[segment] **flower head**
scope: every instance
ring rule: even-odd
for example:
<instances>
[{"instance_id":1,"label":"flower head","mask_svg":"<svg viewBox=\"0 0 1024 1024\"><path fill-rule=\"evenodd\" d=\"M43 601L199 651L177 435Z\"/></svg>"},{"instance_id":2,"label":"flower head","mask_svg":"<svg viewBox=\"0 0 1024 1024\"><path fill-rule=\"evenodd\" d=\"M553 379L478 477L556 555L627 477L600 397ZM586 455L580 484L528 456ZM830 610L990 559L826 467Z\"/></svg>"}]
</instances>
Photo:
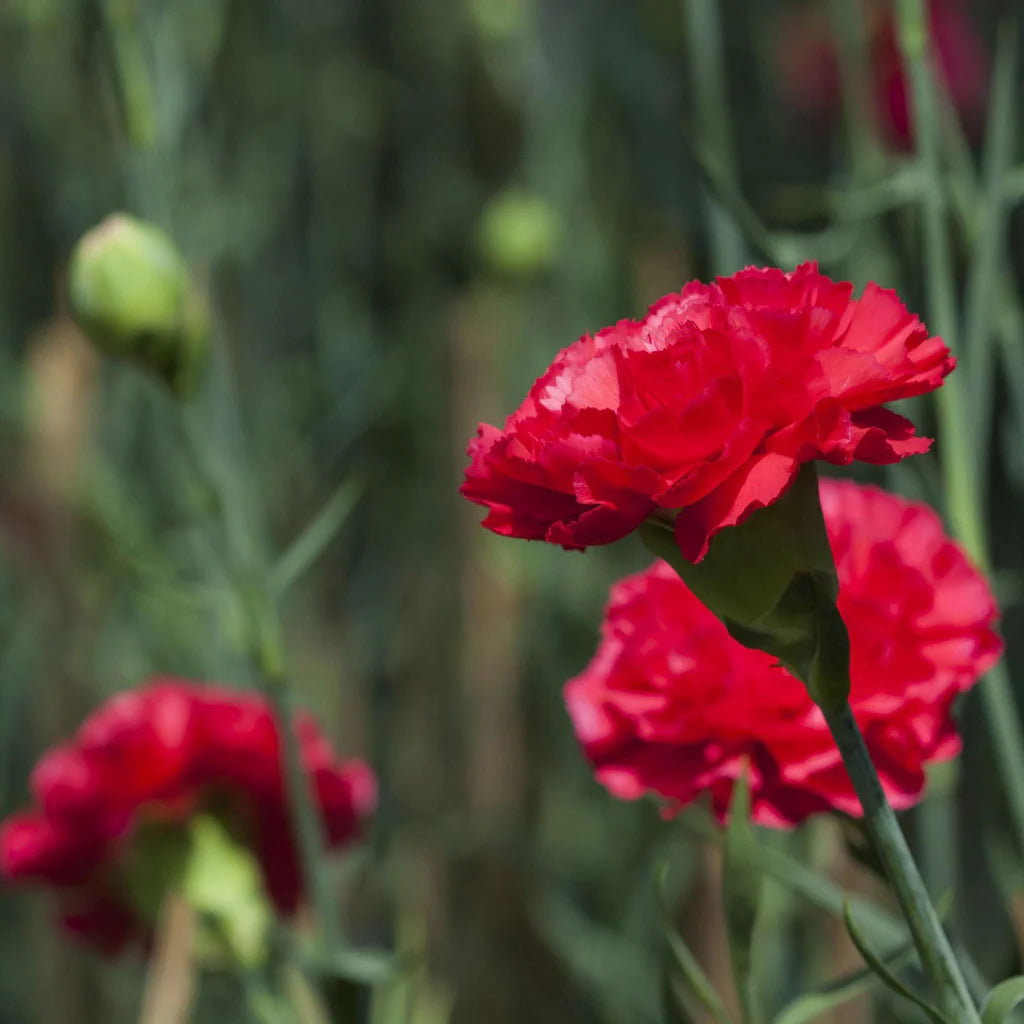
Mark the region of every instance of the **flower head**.
<instances>
[{"instance_id":1,"label":"flower head","mask_svg":"<svg viewBox=\"0 0 1024 1024\"><path fill-rule=\"evenodd\" d=\"M302 895L301 878L293 845L282 776L279 734L267 702L253 694L173 680L156 680L137 690L120 693L97 710L84 722L72 741L49 751L37 764L30 783L37 807L9 818L0 827L0 875L13 882L38 881L59 891L63 921L70 930L85 934L102 947L113 949L148 930L136 893L137 872L150 867L139 862L152 854L144 839L156 829L165 848L173 844L174 832L202 813L222 815L257 855L268 894L282 913L294 912ZM369 768L359 761L338 762L310 717L297 720L303 766L314 784L322 818L332 846L353 838L375 803L375 780Z\"/></svg>"},{"instance_id":2,"label":"flower head","mask_svg":"<svg viewBox=\"0 0 1024 1024\"><path fill-rule=\"evenodd\" d=\"M99 349L108 355L132 361L165 381L180 397L187 397L195 391L208 356L209 313L184 260L168 235L156 226L125 214L113 214L83 236L72 254L69 270L69 296L73 315Z\"/></svg>"},{"instance_id":3,"label":"flower head","mask_svg":"<svg viewBox=\"0 0 1024 1024\"><path fill-rule=\"evenodd\" d=\"M802 463L809 461L892 463L930 447L906 419L882 407L884 403L935 389L954 364L945 345L899 302L895 294L870 284L858 300L849 284L835 283L806 263L792 272L750 268L710 285L694 282L658 302L641 321L622 321L563 350L501 430L483 423L468 449L471 459L461 491L490 510L483 524L498 533L578 548L620 540L659 510L674 517L677 541L684 558L700 561L714 533L775 502L792 484Z\"/></svg>"},{"instance_id":4,"label":"flower head","mask_svg":"<svg viewBox=\"0 0 1024 1024\"><path fill-rule=\"evenodd\" d=\"M787 826L830 807L857 816L861 809L820 710L810 699L804 686L767 654L740 646L664 562L613 586L599 649L588 667L566 686L566 700L576 731L600 781L615 795L632 799L653 791L677 808L708 792L719 817L726 813L735 780L748 760L754 818L764 825ZM996 661L1002 646L992 627L998 611L985 581L946 534L934 511L870 487L824 480L819 490L840 584L838 605L851 636L851 705L891 804L901 809L911 805L922 795L925 764L954 758L960 748L951 713L956 696L971 686Z\"/></svg>"}]
</instances>

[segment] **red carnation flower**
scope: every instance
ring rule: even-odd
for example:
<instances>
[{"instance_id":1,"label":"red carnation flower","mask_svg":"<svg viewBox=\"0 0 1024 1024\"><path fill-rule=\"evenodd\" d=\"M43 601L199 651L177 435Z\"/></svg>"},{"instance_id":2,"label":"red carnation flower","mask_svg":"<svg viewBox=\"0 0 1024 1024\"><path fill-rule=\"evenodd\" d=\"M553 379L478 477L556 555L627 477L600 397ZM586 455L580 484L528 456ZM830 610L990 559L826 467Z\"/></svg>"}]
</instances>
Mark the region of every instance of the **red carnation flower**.
<instances>
[{"instance_id":1,"label":"red carnation flower","mask_svg":"<svg viewBox=\"0 0 1024 1024\"><path fill-rule=\"evenodd\" d=\"M707 791L720 818L725 816L736 777L748 760L754 820L768 826L789 826L830 807L857 816L861 809L822 714L801 683L767 654L740 646L663 561L613 586L599 649L586 670L566 685L566 701L578 736L601 781L615 796L631 799L654 791L678 809ZM971 686L998 658L1002 644L991 628L998 611L985 581L946 534L934 511L869 487L823 480L819 491L840 585L838 605L850 634L852 685L850 703L890 801L897 809L911 806L922 794L925 764L953 758L961 747L950 712L956 695Z\"/></svg>"},{"instance_id":2,"label":"red carnation flower","mask_svg":"<svg viewBox=\"0 0 1024 1024\"><path fill-rule=\"evenodd\" d=\"M148 931L125 891L124 870L140 827L183 823L201 809L224 810L244 831L260 861L269 895L283 914L295 911L302 896L301 875L292 841L276 723L265 700L253 694L173 680L159 680L113 697L87 719L71 742L50 750L37 764L30 783L38 807L10 817L0 827L0 873L10 881L40 881L59 890L63 922L68 929L86 935L102 948L113 950ZM330 843L337 846L354 837L375 803L375 780L369 768L359 761L338 762L310 717L299 717L297 725L303 765L313 781Z\"/></svg>"},{"instance_id":3,"label":"red carnation flower","mask_svg":"<svg viewBox=\"0 0 1024 1024\"><path fill-rule=\"evenodd\" d=\"M710 285L694 282L658 302L640 322L625 320L563 350L501 430L483 423L467 450L472 458L461 492L490 510L483 525L506 536L546 540L571 549L612 542L630 533L657 509L676 510L676 537L683 555L694 563L702 558L712 535L781 497L805 461L892 463L930 447L907 420L881 407L884 403L935 389L954 364L945 345L899 302L895 294L870 284L860 299L852 299L852 286L821 276L814 264L805 264L788 274L776 269L748 269Z\"/></svg>"}]
</instances>

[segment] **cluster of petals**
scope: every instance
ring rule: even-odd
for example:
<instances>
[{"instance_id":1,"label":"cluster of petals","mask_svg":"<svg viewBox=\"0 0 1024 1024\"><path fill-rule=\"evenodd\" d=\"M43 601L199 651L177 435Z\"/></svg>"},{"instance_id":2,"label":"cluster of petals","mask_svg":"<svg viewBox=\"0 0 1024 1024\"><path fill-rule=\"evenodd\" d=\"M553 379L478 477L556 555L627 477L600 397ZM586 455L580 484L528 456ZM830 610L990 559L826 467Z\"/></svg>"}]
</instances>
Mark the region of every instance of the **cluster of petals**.
<instances>
[{"instance_id":1,"label":"cluster of petals","mask_svg":"<svg viewBox=\"0 0 1024 1024\"><path fill-rule=\"evenodd\" d=\"M291 835L282 769L279 731L267 702L255 694L164 678L114 697L88 717L72 741L49 750L37 764L30 781L36 807L8 818L0 828L0 875L13 882L37 881L58 889L64 925L110 950L147 931L126 893L124 868L131 861L133 840L145 826L184 824L194 814L211 808L224 809L240 822L263 871L268 893L282 913L294 912L302 896L301 876ZM352 839L375 804L375 777L360 760L338 761L312 719L301 715L296 722L302 764L312 783L328 839L333 847Z\"/></svg>"},{"instance_id":2,"label":"cluster of petals","mask_svg":"<svg viewBox=\"0 0 1024 1024\"><path fill-rule=\"evenodd\" d=\"M935 389L954 365L947 348L892 293L871 283L860 298L853 298L851 284L833 282L809 263L792 271L750 268L711 284L695 282L657 302L641 321L626 320L578 341L560 353L502 429L483 424L467 449L471 459L461 493L489 509L484 525L500 534L581 548L620 540L660 508L676 514L676 538L684 558L698 562L715 532L778 500L806 461L890 463L927 450L930 441L915 436L913 425L883 404Z\"/></svg>"},{"instance_id":3,"label":"cluster of petals","mask_svg":"<svg viewBox=\"0 0 1024 1024\"><path fill-rule=\"evenodd\" d=\"M589 666L566 686L566 701L577 734L600 782L621 799L656 793L675 809L708 792L718 817L725 817L735 780L748 764L754 818L763 825L785 827L828 808L859 816L860 807L822 714L799 681L767 654L745 648L730 637L722 623L698 601L666 563L659 563L613 587L598 651ZM899 809L912 805L923 793L925 765L954 757L960 748L951 706L997 659L1002 646L992 627L998 611L986 582L948 537L934 511L869 487L823 480L819 493L840 583L838 606L849 631L851 644L851 705L890 803Z\"/></svg>"}]
</instances>

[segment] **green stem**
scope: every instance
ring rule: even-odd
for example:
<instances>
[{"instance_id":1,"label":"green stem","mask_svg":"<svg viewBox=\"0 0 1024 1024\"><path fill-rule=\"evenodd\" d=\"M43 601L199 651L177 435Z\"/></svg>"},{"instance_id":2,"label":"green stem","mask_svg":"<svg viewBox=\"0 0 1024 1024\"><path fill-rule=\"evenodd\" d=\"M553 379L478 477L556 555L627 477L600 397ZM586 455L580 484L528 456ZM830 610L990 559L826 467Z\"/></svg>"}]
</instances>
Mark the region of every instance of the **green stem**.
<instances>
[{"instance_id":1,"label":"green stem","mask_svg":"<svg viewBox=\"0 0 1024 1024\"><path fill-rule=\"evenodd\" d=\"M829 8L836 40L849 156L854 178L860 185L878 178L884 166L883 153L876 136L871 104L873 93L870 71L871 64L863 4L858 0L829 0Z\"/></svg>"},{"instance_id":2,"label":"green stem","mask_svg":"<svg viewBox=\"0 0 1024 1024\"><path fill-rule=\"evenodd\" d=\"M893 811L886 798L849 703L835 712L826 712L825 716L863 809L865 826L872 840L911 933L923 967L931 980L944 1011L955 1024L977 1024L980 1020L957 962L929 898Z\"/></svg>"},{"instance_id":3,"label":"green stem","mask_svg":"<svg viewBox=\"0 0 1024 1024\"><path fill-rule=\"evenodd\" d=\"M133 148L141 150L149 147L156 137L157 121L152 83L141 41L140 24L141 13L136 0L105 0L101 5L112 49L127 139Z\"/></svg>"},{"instance_id":4,"label":"green stem","mask_svg":"<svg viewBox=\"0 0 1024 1024\"><path fill-rule=\"evenodd\" d=\"M929 65L929 36L923 0L898 0L900 44L911 85L912 109L918 152L926 179L924 198L924 259L927 273L929 320L951 349L956 352L956 320L952 266L940 176L939 151L939 129L931 69ZM976 468L973 417L968 415L960 376L954 372L937 392L937 401L947 512L953 531L978 567L989 575L990 561L982 514L981 480ZM1008 673L1000 664L986 678L978 689L992 739L994 755L1006 794L1019 850L1024 852L1024 766L1024 734Z\"/></svg>"},{"instance_id":5,"label":"green stem","mask_svg":"<svg viewBox=\"0 0 1024 1024\"><path fill-rule=\"evenodd\" d=\"M722 37L719 19L719 0L684 0L688 53L697 119L696 131L698 145L709 150L727 178L734 183L738 180L734 150L731 133L722 56ZM713 267L716 273L728 274L740 269L745 261L745 248L742 233L730 214L716 198L705 196Z\"/></svg>"},{"instance_id":6,"label":"green stem","mask_svg":"<svg viewBox=\"0 0 1024 1024\"><path fill-rule=\"evenodd\" d=\"M255 647L261 687L272 708L282 740L282 755L294 836L298 849L303 876L315 913L321 948L329 959L342 949L342 938L338 922L336 902L333 896L326 861L326 836L313 791L313 781L302 764L300 745L296 731L292 692L286 677L277 611L264 590L260 601L264 605L253 613L256 626Z\"/></svg>"},{"instance_id":7,"label":"green stem","mask_svg":"<svg viewBox=\"0 0 1024 1024\"><path fill-rule=\"evenodd\" d=\"M248 617L250 649L258 671L258 683L272 709L282 741L282 760L293 830L304 882L316 919L320 947L329 961L342 947L338 917L326 865L326 842L310 779L302 765L300 745L295 732L293 698L286 673L282 631L269 568L252 510L254 504L237 406L229 371L223 353L216 354L211 369L222 377L216 405L220 414L230 413L220 432L212 429L210 416L200 420L200 408L184 407L182 412L185 434L195 464L215 494L226 535L230 571L242 608ZM203 438L220 433L234 440L230 457L216 459Z\"/></svg>"}]
</instances>

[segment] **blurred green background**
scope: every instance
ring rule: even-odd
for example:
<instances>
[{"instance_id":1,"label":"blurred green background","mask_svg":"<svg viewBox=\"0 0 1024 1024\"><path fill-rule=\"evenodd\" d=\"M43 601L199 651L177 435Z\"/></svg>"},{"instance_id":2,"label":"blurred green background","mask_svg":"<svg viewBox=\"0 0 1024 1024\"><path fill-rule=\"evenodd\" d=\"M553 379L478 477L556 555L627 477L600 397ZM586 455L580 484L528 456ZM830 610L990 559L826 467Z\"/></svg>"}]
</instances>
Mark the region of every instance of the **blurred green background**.
<instances>
[{"instance_id":1,"label":"blurred green background","mask_svg":"<svg viewBox=\"0 0 1024 1024\"><path fill-rule=\"evenodd\" d=\"M653 1024L663 1017L659 972L664 943L652 879L667 859L678 925L716 981L729 988L713 851L684 823L665 824L653 803L617 804L596 785L576 748L560 688L591 656L609 583L648 561L638 542L581 555L502 539L478 528L481 512L458 497L465 443L480 419L500 423L559 348L697 278L749 263L817 258L832 276L896 287L911 309L926 313L917 166L886 106L894 53L886 3L635 0L2 0L0 25L0 814L24 805L31 764L105 696L156 673L243 683L249 678L216 507L195 479L188 446L162 392L135 369L99 360L67 317L63 288L68 255L80 234L118 208L158 221L187 254L215 309L216 355L200 405L205 455L236 477L277 555L326 507L324 546L281 595L294 684L343 754L366 755L381 778L381 806L367 846L338 869L350 935L423 955L412 1024ZM963 702L966 751L959 780L944 772L924 808L905 817L932 885L957 889L956 921L979 974L993 980L1019 969L1012 895L1024 886L978 700ZM986 308L991 310L967 406L1012 666L1020 652L1019 571L1024 564L1024 387L1018 291L1021 174L1009 166ZM135 1021L145 964L139 955L108 962L56 935L45 895L0 890L0 1023ZM942 143L958 288L970 295L985 229L986 97L1000 21L1017 3L953 4L967 20L968 86L953 81ZM770 1005L859 964L838 921L794 893L794 884L771 886L760 975ZM842 829L826 821L765 841L884 904L879 885L849 852ZM874 479L944 507L939 460L931 455ZM247 1020L231 985L208 978L195 1015L199 1022ZM893 1003L872 1011L864 999L822 1020L917 1020ZM924 400L912 412L927 433L936 422ZM1001 123L1014 130L1022 115L1015 101Z\"/></svg>"}]
</instances>

